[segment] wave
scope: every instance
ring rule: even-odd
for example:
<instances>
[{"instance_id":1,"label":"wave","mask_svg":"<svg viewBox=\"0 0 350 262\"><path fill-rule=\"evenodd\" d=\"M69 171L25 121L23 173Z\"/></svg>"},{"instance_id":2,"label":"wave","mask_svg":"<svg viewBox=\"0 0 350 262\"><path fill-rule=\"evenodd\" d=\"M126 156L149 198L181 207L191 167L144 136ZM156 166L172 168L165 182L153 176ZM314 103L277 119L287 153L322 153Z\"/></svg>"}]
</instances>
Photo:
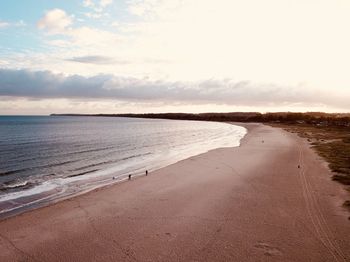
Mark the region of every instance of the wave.
<instances>
[{"instance_id":1,"label":"wave","mask_svg":"<svg viewBox=\"0 0 350 262\"><path fill-rule=\"evenodd\" d=\"M69 132L61 134L64 130L59 131L63 142L66 138L66 142L59 146L54 145L48 141L46 145L35 148L35 153L31 153L30 147L17 153L28 154L19 159L12 154L3 160L2 168L7 166L5 170L0 170L0 177L3 183L0 188L0 214L11 210L15 210L45 201L51 201L86 192L94 188L127 179L128 173L134 176L143 175L146 169L152 171L192 156L200 154L219 147L232 147L239 146L239 142L246 132L244 128L222 123L196 122L187 121L182 122L166 120L164 126L155 125L153 121L149 120L138 126L131 125L123 130L108 128L98 125L89 136L84 126L74 126L74 128L66 128ZM12 177L20 179L7 182L3 182ZM73 138L69 137L71 130L75 132ZM30 160L22 163L23 158ZM107 125L111 122L108 118ZM58 132L56 129L50 132Z\"/></svg>"},{"instance_id":2,"label":"wave","mask_svg":"<svg viewBox=\"0 0 350 262\"><path fill-rule=\"evenodd\" d=\"M24 156L28 155L26 154L18 155L17 151L19 150L17 149L12 149L10 150L16 153L16 159L11 160L14 161L28 161L42 159L46 159L52 157L51 155L54 154L56 158L57 157L64 156L75 155L85 153L89 153L103 151L114 148L114 146L107 146L107 147L91 149L84 149L84 150L68 152L58 153L56 153L61 151L51 152L50 151L50 155L47 155L48 152L45 152L45 150L42 150L43 153L41 153L46 155L42 156L38 156L26 158L21 157ZM8 154L9 149L3 149L2 152L4 155Z\"/></svg>"},{"instance_id":3,"label":"wave","mask_svg":"<svg viewBox=\"0 0 350 262\"><path fill-rule=\"evenodd\" d=\"M100 169L93 169L95 170L91 170L75 174L73 174L68 176L66 176L70 178L71 177L75 177L80 176L91 173L98 171Z\"/></svg>"},{"instance_id":4,"label":"wave","mask_svg":"<svg viewBox=\"0 0 350 262\"><path fill-rule=\"evenodd\" d=\"M21 189L22 190L31 188L35 186L34 183L32 183L28 181L12 181L10 182L5 183L1 185L0 186L0 191L5 192Z\"/></svg>"},{"instance_id":5,"label":"wave","mask_svg":"<svg viewBox=\"0 0 350 262\"><path fill-rule=\"evenodd\" d=\"M6 176L15 174L23 172L30 170L34 170L40 168L42 168L53 167L67 164L76 162L79 160L70 160L68 161L61 162L59 163L49 164L33 166L30 167L13 170L7 171L0 173L0 176Z\"/></svg>"}]
</instances>

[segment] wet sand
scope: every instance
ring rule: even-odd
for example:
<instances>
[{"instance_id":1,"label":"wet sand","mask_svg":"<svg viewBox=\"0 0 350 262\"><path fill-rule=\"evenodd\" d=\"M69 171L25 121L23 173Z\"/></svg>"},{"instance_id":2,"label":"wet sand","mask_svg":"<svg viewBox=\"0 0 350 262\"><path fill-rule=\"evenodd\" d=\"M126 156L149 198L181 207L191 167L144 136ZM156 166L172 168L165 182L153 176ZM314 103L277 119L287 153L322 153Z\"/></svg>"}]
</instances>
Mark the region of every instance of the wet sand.
<instances>
[{"instance_id":1,"label":"wet sand","mask_svg":"<svg viewBox=\"0 0 350 262\"><path fill-rule=\"evenodd\" d=\"M250 130L238 148L217 149L182 161L139 178L101 189L67 200L4 220L0 222L0 261L271 261L350 261L350 226L349 215L341 206L346 194L340 185L331 180L331 175L325 163L312 151L304 140L282 130L258 124L244 124Z\"/></svg>"}]
</instances>

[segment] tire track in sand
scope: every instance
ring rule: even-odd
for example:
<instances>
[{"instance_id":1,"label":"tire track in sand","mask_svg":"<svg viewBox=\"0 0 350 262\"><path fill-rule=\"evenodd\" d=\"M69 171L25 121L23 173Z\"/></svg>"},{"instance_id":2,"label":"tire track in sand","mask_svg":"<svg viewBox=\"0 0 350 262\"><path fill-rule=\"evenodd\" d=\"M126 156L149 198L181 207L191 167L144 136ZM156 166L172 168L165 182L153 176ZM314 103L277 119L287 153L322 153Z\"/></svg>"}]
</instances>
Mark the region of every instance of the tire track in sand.
<instances>
[{"instance_id":1,"label":"tire track in sand","mask_svg":"<svg viewBox=\"0 0 350 262\"><path fill-rule=\"evenodd\" d=\"M300 165L299 177L302 188L303 196L308 214L309 217L318 238L332 256L334 257L335 261L346 261L346 257L337 243L333 240L334 238L332 235L329 227L319 206L311 189L311 186L307 178L306 173L303 150L301 145L299 147L299 167Z\"/></svg>"}]
</instances>

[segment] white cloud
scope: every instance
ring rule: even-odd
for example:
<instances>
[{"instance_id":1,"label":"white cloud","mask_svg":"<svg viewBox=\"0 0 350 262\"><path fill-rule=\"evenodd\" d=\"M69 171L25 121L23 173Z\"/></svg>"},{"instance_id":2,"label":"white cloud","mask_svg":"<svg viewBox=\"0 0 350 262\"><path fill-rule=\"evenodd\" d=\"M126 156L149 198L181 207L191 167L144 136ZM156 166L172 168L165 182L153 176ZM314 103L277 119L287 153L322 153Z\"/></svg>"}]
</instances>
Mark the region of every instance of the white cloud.
<instances>
[{"instance_id":1,"label":"white cloud","mask_svg":"<svg viewBox=\"0 0 350 262\"><path fill-rule=\"evenodd\" d=\"M66 40L57 39L55 40L51 40L47 42L49 44L56 47L60 47L64 48L69 47L70 43L70 42Z\"/></svg>"},{"instance_id":2,"label":"white cloud","mask_svg":"<svg viewBox=\"0 0 350 262\"><path fill-rule=\"evenodd\" d=\"M104 8L107 7L107 6L112 4L113 2L113 0L100 0L100 6Z\"/></svg>"},{"instance_id":3,"label":"white cloud","mask_svg":"<svg viewBox=\"0 0 350 262\"><path fill-rule=\"evenodd\" d=\"M47 30L49 33L53 34L57 34L64 33L64 32L72 23L72 17L68 15L67 15L65 11L60 9L54 9L46 12L45 16L40 20L37 22L38 28Z\"/></svg>"},{"instance_id":4,"label":"white cloud","mask_svg":"<svg viewBox=\"0 0 350 262\"><path fill-rule=\"evenodd\" d=\"M89 12L84 14L88 17L91 18L98 18L102 17L102 15L101 13L105 10L107 6L111 5L113 2L113 0L99 0L98 3L94 2L91 0L84 0L83 2L83 6L88 8L93 11L93 13Z\"/></svg>"},{"instance_id":5,"label":"white cloud","mask_svg":"<svg viewBox=\"0 0 350 262\"><path fill-rule=\"evenodd\" d=\"M204 1L192 0L131 0L128 7L131 13L142 15L136 20L129 19L127 23L115 21L118 26L114 31L85 27L74 28L66 32L79 54L70 56L96 55L113 56L127 60L140 61L146 59L170 61L167 65L154 65L143 68L143 73L154 78L188 79L189 80L202 79L208 76L219 77L226 77L287 84L291 83L306 82L325 88L336 85L349 85L350 79L347 70L350 59L350 36L343 33L347 31L346 25L350 23L349 4L340 5L338 1L327 0L322 2L310 0L292 2L284 0L267 0L263 2L256 0L239 1L233 0ZM130 75L138 75L142 73L141 65L134 65L126 73ZM111 72L120 68L95 68L95 70ZM60 67L67 73L77 73L68 71L66 67ZM100 17L95 13L89 13L89 16ZM89 74L82 68L79 73ZM91 5L92 1L87 1L86 5ZM333 70L336 64L337 70Z\"/></svg>"},{"instance_id":6,"label":"white cloud","mask_svg":"<svg viewBox=\"0 0 350 262\"><path fill-rule=\"evenodd\" d=\"M255 81L270 81L280 83L296 83L302 81L307 81L324 88L334 85L350 84L350 78L346 72L347 65L350 60L350 52L347 47L350 43L350 37L346 33L346 25L350 23L350 4L343 1L316 1L312 0L302 1L271 0L261 1L254 0L242 1L229 0L207 1L189 0L185 1L167 0L135 0L130 2L129 9L131 13L139 16L142 21L120 27L119 31L135 34L132 49L171 61L179 61L166 68L158 68L157 72L162 71L173 78L203 78L207 76L232 77L240 79L251 79ZM337 65L337 70L333 70L333 65Z\"/></svg>"},{"instance_id":7,"label":"white cloud","mask_svg":"<svg viewBox=\"0 0 350 262\"><path fill-rule=\"evenodd\" d=\"M114 21L114 23L113 21L111 25L114 27L119 27L120 25L121 24L117 21Z\"/></svg>"},{"instance_id":8,"label":"white cloud","mask_svg":"<svg viewBox=\"0 0 350 262\"><path fill-rule=\"evenodd\" d=\"M0 21L0 28L4 28L10 26L10 23L4 21Z\"/></svg>"},{"instance_id":9,"label":"white cloud","mask_svg":"<svg viewBox=\"0 0 350 262\"><path fill-rule=\"evenodd\" d=\"M101 13L94 13L89 12L85 13L85 16L89 18L94 18L95 19L100 18L104 15Z\"/></svg>"},{"instance_id":10,"label":"white cloud","mask_svg":"<svg viewBox=\"0 0 350 262\"><path fill-rule=\"evenodd\" d=\"M113 3L113 0L99 0L97 5L94 1L90 0L84 0L83 2L83 6L86 7L92 8L96 8L96 6L101 6L99 7L104 8Z\"/></svg>"},{"instance_id":11,"label":"white cloud","mask_svg":"<svg viewBox=\"0 0 350 262\"><path fill-rule=\"evenodd\" d=\"M94 7L95 5L92 0L84 0L83 2L83 6L88 7Z\"/></svg>"},{"instance_id":12,"label":"white cloud","mask_svg":"<svg viewBox=\"0 0 350 262\"><path fill-rule=\"evenodd\" d=\"M85 51L90 53L93 52L105 52L107 55L114 47L122 42L122 37L109 31L101 30L89 27L84 26L72 29L65 35L71 37L71 43L74 47L81 48Z\"/></svg>"},{"instance_id":13,"label":"white cloud","mask_svg":"<svg viewBox=\"0 0 350 262\"><path fill-rule=\"evenodd\" d=\"M202 5L202 2L190 0L186 2L182 0L130 0L128 8L130 13L141 17L155 19L153 18L160 17L167 18L174 17L174 15L178 15L181 7L186 6L192 6L195 1L199 6Z\"/></svg>"},{"instance_id":14,"label":"white cloud","mask_svg":"<svg viewBox=\"0 0 350 262\"><path fill-rule=\"evenodd\" d=\"M22 20L17 21L19 22L13 22L1 21L0 19L0 28L4 28L12 26L15 27L22 27L26 26L26 23Z\"/></svg>"},{"instance_id":15,"label":"white cloud","mask_svg":"<svg viewBox=\"0 0 350 262\"><path fill-rule=\"evenodd\" d=\"M3 100L0 96L0 110L3 114L8 115L14 114L15 115L35 115L57 113L89 113L93 114L100 113L125 113L166 112L179 112L179 108L185 112L213 112L252 111L257 110L256 108L244 107L240 106L224 105L196 104L188 104L176 102L158 102L152 101L151 103L146 102L117 101L110 99L103 100L89 99L39 99L4 97Z\"/></svg>"},{"instance_id":16,"label":"white cloud","mask_svg":"<svg viewBox=\"0 0 350 262\"><path fill-rule=\"evenodd\" d=\"M273 83L269 86L295 86L291 90L300 97L302 91L311 92L316 99L311 102L316 103L317 97L324 104L327 98L324 94L328 92L334 97L340 94L349 99L350 76L348 72L350 57L350 36L345 33L350 22L350 3L338 0L297 0L292 2L287 0L249 0L245 1L231 0L129 0L122 21L114 16L88 22L90 26L72 26L72 18L64 12L49 19L48 12L38 24L43 29L61 34L53 39L49 36L50 45L55 51L48 54L30 53L21 56L17 54L5 59L14 67L82 75L88 77L99 73L112 74L140 79L146 76L153 81L163 79L165 83L188 82L197 83L206 79L228 79L236 83L246 80L256 84L249 89L250 93L262 96L267 92L275 92L274 89L264 88L265 83ZM96 1L83 1L90 17L100 17L108 8L107 2ZM200 85L202 96L206 90L213 96L208 85ZM230 90L230 86L219 83L220 91ZM159 85L159 93L166 85ZM332 99L332 105L336 107L336 99ZM280 96L273 97L282 101L284 97Z\"/></svg>"}]
</instances>

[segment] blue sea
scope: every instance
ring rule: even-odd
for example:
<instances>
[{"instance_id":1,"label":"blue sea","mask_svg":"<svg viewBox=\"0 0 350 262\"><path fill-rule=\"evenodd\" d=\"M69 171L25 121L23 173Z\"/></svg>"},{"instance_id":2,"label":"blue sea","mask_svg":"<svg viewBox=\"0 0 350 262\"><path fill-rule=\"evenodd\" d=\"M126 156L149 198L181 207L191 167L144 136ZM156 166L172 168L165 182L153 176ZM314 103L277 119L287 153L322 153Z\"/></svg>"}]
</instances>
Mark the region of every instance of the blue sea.
<instances>
[{"instance_id":1,"label":"blue sea","mask_svg":"<svg viewBox=\"0 0 350 262\"><path fill-rule=\"evenodd\" d=\"M194 121L162 120L112 117L79 117L57 116L0 116L0 215L27 209L89 191L102 186L119 182L126 179L128 175L137 176L144 175L146 170L152 171L192 156L203 153L216 148L239 146L241 140L246 133L246 128L225 123Z\"/></svg>"}]
</instances>

